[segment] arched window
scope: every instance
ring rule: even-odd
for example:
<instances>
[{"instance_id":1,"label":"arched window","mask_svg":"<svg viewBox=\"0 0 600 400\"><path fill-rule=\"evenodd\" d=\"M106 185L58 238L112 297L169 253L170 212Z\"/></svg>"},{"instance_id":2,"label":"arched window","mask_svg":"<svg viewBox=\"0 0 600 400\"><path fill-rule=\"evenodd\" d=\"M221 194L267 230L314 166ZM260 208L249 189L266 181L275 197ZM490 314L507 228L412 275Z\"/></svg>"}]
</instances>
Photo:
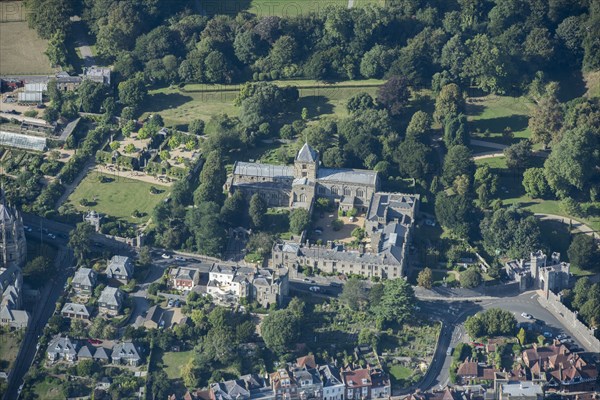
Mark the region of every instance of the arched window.
<instances>
[{"instance_id":1,"label":"arched window","mask_svg":"<svg viewBox=\"0 0 600 400\"><path fill-rule=\"evenodd\" d=\"M352 194L352 192L350 188L344 188L344 196L351 196Z\"/></svg>"},{"instance_id":2,"label":"arched window","mask_svg":"<svg viewBox=\"0 0 600 400\"><path fill-rule=\"evenodd\" d=\"M334 186L332 187L331 188L331 193L334 195L338 195L338 188Z\"/></svg>"},{"instance_id":3,"label":"arched window","mask_svg":"<svg viewBox=\"0 0 600 400\"><path fill-rule=\"evenodd\" d=\"M363 198L364 196L364 191L362 189L358 189L356 192L356 196L360 198Z\"/></svg>"}]
</instances>

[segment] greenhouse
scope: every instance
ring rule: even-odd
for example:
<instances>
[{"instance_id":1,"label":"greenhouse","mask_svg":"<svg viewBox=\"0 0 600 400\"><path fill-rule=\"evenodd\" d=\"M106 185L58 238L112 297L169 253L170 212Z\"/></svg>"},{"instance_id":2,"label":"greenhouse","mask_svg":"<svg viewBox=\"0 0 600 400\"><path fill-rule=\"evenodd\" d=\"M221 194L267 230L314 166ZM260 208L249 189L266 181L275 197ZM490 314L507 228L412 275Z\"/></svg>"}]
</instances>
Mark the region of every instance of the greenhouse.
<instances>
[{"instance_id":1,"label":"greenhouse","mask_svg":"<svg viewBox=\"0 0 600 400\"><path fill-rule=\"evenodd\" d=\"M26 150L39 151L44 151L46 148L46 138L42 137L38 137L25 135L11 132L4 131L0 131L0 146L4 146L17 148Z\"/></svg>"}]
</instances>

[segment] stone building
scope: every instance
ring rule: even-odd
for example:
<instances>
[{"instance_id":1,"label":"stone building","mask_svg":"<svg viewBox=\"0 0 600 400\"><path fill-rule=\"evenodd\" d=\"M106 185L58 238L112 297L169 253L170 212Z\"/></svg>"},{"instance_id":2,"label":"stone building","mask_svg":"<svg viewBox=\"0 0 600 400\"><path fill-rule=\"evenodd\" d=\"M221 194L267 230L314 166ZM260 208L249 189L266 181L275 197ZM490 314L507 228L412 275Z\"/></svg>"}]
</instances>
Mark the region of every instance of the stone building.
<instances>
[{"instance_id":1,"label":"stone building","mask_svg":"<svg viewBox=\"0 0 600 400\"><path fill-rule=\"evenodd\" d=\"M225 186L226 190L232 193L239 189L249 199L254 193L259 193L268 205L273 207L310 208L316 196L329 198L337 203L346 205L350 208L355 207L361 211L366 211L372 196L379 188L379 180L376 172L367 170L351 169L333 169L320 166L319 155L310 145L305 144L298 153L292 166L285 166L248 162L236 162L232 176L228 180Z\"/></svg>"},{"instance_id":2,"label":"stone building","mask_svg":"<svg viewBox=\"0 0 600 400\"><path fill-rule=\"evenodd\" d=\"M0 193L1 198L0 201L0 267L9 268L15 266L21 269L25 264L27 252L25 235L22 218L19 212L15 209L6 205L3 194Z\"/></svg>"},{"instance_id":3,"label":"stone building","mask_svg":"<svg viewBox=\"0 0 600 400\"><path fill-rule=\"evenodd\" d=\"M522 259L508 261L505 265L505 271L510 279L514 280L519 286L519 290L524 291L533 288L542 290L547 298L549 291L557 293L570 286L570 264L560 260L560 253L554 252L549 259L540 249L536 252L530 254L529 260Z\"/></svg>"}]
</instances>

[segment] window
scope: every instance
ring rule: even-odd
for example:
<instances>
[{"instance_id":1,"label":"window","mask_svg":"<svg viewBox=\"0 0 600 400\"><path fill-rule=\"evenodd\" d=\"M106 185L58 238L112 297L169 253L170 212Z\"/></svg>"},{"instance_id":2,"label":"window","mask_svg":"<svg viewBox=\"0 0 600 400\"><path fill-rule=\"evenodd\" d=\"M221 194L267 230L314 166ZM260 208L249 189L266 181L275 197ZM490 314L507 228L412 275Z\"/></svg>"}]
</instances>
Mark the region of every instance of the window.
<instances>
[{"instance_id":1,"label":"window","mask_svg":"<svg viewBox=\"0 0 600 400\"><path fill-rule=\"evenodd\" d=\"M302 164L302 169L306 169L307 167L307 165L306 164Z\"/></svg>"},{"instance_id":2,"label":"window","mask_svg":"<svg viewBox=\"0 0 600 400\"><path fill-rule=\"evenodd\" d=\"M331 193L334 195L338 195L338 188L334 186L331 189Z\"/></svg>"},{"instance_id":3,"label":"window","mask_svg":"<svg viewBox=\"0 0 600 400\"><path fill-rule=\"evenodd\" d=\"M344 194L344 196L351 196L352 193L350 188L344 188L343 192Z\"/></svg>"},{"instance_id":4,"label":"window","mask_svg":"<svg viewBox=\"0 0 600 400\"><path fill-rule=\"evenodd\" d=\"M363 190L359 189L356 192L356 196L360 198L363 198L364 197L364 193Z\"/></svg>"}]
</instances>

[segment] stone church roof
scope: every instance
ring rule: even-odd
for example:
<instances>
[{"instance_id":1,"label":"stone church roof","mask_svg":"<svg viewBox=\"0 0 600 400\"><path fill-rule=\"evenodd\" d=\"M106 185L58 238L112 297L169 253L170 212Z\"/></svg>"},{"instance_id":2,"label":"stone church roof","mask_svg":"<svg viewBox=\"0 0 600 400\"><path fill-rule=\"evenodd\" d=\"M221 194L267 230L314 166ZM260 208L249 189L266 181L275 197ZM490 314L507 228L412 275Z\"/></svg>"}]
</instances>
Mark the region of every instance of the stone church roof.
<instances>
[{"instance_id":1,"label":"stone church roof","mask_svg":"<svg viewBox=\"0 0 600 400\"><path fill-rule=\"evenodd\" d=\"M316 162L318 157L316 151L307 143L305 143L299 152L296 158L296 161L305 162Z\"/></svg>"}]
</instances>

